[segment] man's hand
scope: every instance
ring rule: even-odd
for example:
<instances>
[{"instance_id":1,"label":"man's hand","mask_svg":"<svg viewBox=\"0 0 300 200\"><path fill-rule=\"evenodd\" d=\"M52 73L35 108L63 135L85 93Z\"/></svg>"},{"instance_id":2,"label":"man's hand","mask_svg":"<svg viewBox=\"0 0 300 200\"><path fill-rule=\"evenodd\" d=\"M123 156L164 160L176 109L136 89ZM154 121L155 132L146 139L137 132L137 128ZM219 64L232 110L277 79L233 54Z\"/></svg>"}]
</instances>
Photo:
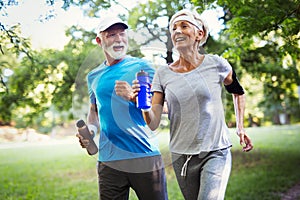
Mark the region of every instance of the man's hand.
<instances>
[{"instance_id":1,"label":"man's hand","mask_svg":"<svg viewBox=\"0 0 300 200\"><path fill-rule=\"evenodd\" d=\"M247 152L252 150L253 149L253 145L251 140L249 136L246 134L244 130L240 131L237 132L239 133L237 133L240 138L240 144L243 148L243 152Z\"/></svg>"},{"instance_id":2,"label":"man's hand","mask_svg":"<svg viewBox=\"0 0 300 200\"><path fill-rule=\"evenodd\" d=\"M79 142L82 148L87 148L89 145L89 140L88 139L84 139L78 132L76 135L76 138L77 136L79 138Z\"/></svg>"},{"instance_id":3,"label":"man's hand","mask_svg":"<svg viewBox=\"0 0 300 200\"><path fill-rule=\"evenodd\" d=\"M117 95L121 97L127 101L130 101L135 102L135 98L133 90L131 86L125 81L116 81L115 84L115 91Z\"/></svg>"}]
</instances>

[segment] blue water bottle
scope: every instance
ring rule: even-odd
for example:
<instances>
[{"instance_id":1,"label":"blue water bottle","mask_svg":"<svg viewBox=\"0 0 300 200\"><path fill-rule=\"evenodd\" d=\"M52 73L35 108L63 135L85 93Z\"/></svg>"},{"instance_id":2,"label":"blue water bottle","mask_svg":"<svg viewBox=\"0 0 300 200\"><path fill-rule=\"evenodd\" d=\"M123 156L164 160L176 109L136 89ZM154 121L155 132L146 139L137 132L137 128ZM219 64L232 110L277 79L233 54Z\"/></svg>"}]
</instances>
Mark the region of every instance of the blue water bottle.
<instances>
[{"instance_id":1,"label":"blue water bottle","mask_svg":"<svg viewBox=\"0 0 300 200\"><path fill-rule=\"evenodd\" d=\"M138 94L136 102L137 102L137 107L145 111L149 111L151 108L151 90L150 85L151 85L149 77L147 72L146 72L142 70L136 74L136 77L139 82L140 86L140 90Z\"/></svg>"}]
</instances>

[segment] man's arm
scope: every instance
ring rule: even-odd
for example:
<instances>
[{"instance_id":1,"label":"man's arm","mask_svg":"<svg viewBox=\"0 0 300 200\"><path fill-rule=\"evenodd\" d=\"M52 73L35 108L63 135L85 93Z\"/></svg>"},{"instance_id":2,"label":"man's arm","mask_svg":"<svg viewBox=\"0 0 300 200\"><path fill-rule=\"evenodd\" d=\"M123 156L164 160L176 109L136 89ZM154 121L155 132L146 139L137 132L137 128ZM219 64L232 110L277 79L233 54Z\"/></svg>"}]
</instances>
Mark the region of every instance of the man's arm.
<instances>
[{"instance_id":1,"label":"man's arm","mask_svg":"<svg viewBox=\"0 0 300 200\"><path fill-rule=\"evenodd\" d=\"M97 108L96 104L90 104L90 107L87 118L87 122L90 132L93 132L93 135L97 134L99 127L100 129L98 114Z\"/></svg>"},{"instance_id":2,"label":"man's arm","mask_svg":"<svg viewBox=\"0 0 300 200\"><path fill-rule=\"evenodd\" d=\"M90 104L90 108L88 112L87 121L87 125L89 129L91 135L93 136L97 133L99 128L100 128L99 124L99 120L98 115L97 108L96 104ZM75 136L79 138L80 146L81 144L82 148L87 148L89 144L89 140L88 139L84 139L78 132Z\"/></svg>"}]
</instances>

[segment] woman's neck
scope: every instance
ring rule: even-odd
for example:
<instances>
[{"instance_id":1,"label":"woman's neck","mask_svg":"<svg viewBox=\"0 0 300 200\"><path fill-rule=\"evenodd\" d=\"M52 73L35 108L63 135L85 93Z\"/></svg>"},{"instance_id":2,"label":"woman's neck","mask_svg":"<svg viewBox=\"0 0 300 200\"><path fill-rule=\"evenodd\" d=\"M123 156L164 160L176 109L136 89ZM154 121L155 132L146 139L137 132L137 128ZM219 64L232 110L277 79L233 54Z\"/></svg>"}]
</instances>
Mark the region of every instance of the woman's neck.
<instances>
[{"instance_id":1,"label":"woman's neck","mask_svg":"<svg viewBox=\"0 0 300 200\"><path fill-rule=\"evenodd\" d=\"M188 72L193 70L197 68L203 62L204 56L204 55L197 53L199 52L194 52L184 53L184 55L181 51L179 59L173 63L169 66L173 71L181 73Z\"/></svg>"}]
</instances>

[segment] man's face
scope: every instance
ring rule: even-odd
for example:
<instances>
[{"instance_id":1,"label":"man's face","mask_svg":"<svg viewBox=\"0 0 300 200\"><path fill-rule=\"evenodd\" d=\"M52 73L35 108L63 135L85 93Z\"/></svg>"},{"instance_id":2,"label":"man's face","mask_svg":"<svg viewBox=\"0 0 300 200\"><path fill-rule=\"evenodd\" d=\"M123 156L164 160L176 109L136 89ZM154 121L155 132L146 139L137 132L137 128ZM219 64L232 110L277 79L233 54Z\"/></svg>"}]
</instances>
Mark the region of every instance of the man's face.
<instances>
[{"instance_id":1,"label":"man's face","mask_svg":"<svg viewBox=\"0 0 300 200\"><path fill-rule=\"evenodd\" d=\"M100 33L100 43L98 42L101 46L106 54L115 60L118 60L125 56L128 48L128 40L126 30L125 30L123 25L115 24L117 25L114 25L108 29Z\"/></svg>"}]
</instances>

